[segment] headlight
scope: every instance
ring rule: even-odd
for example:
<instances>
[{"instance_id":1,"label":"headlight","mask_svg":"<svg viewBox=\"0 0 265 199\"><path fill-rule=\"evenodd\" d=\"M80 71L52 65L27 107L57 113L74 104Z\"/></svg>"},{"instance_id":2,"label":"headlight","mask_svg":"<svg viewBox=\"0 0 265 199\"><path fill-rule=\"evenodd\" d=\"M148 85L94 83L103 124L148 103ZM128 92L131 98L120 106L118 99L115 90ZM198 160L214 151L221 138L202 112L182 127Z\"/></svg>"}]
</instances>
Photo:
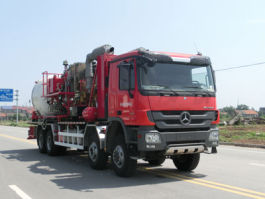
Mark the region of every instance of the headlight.
<instances>
[{"instance_id":1,"label":"headlight","mask_svg":"<svg viewBox=\"0 0 265 199\"><path fill-rule=\"evenodd\" d=\"M219 132L216 130L215 130L211 132L209 136L209 141L218 141L219 139Z\"/></svg>"},{"instance_id":2,"label":"headlight","mask_svg":"<svg viewBox=\"0 0 265 199\"><path fill-rule=\"evenodd\" d=\"M149 133L145 134L145 139L146 143L160 143L161 142L160 135L157 133Z\"/></svg>"}]
</instances>

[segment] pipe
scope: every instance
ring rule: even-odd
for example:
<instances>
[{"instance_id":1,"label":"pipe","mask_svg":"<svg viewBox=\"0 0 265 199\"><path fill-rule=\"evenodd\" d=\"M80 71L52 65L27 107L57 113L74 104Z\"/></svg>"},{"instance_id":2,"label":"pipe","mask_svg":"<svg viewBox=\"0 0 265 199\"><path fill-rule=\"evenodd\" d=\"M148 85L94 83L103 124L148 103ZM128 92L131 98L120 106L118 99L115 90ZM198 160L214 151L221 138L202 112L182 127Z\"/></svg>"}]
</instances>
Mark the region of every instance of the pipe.
<instances>
[{"instance_id":1,"label":"pipe","mask_svg":"<svg viewBox=\"0 0 265 199\"><path fill-rule=\"evenodd\" d=\"M97 57L104 54L104 53L113 54L114 52L114 47L111 46L111 45L105 44L107 45L104 45L94 49L91 53L87 54L86 61L86 70L85 75L87 83L86 87L90 93L91 86L92 88L93 76L94 76L93 71L93 61L97 59Z\"/></svg>"}]
</instances>

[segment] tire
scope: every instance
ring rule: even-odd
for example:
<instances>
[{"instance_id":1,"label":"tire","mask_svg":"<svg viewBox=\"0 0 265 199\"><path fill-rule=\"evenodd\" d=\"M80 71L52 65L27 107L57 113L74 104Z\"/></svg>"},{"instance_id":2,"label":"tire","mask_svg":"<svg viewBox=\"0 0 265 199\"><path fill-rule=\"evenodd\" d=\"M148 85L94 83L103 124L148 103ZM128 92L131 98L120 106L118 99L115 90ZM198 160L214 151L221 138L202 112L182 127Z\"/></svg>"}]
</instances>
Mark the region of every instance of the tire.
<instances>
[{"instance_id":1,"label":"tire","mask_svg":"<svg viewBox=\"0 0 265 199\"><path fill-rule=\"evenodd\" d=\"M46 138L44 133L42 129L43 128L38 128L37 137L37 142L38 148L40 153L46 153L47 151L46 142Z\"/></svg>"},{"instance_id":2,"label":"tire","mask_svg":"<svg viewBox=\"0 0 265 199\"><path fill-rule=\"evenodd\" d=\"M178 169L178 170L185 171L191 171L195 169L197 167L200 160L200 154L198 153L196 154L188 154L176 156L172 158L173 162Z\"/></svg>"},{"instance_id":3,"label":"tire","mask_svg":"<svg viewBox=\"0 0 265 199\"><path fill-rule=\"evenodd\" d=\"M129 177L135 174L137 165L137 160L131 159L129 156L128 150L125 143L124 138L122 135L119 135L115 140L113 144L111 155L112 165L113 169L118 176L125 177Z\"/></svg>"},{"instance_id":4,"label":"tire","mask_svg":"<svg viewBox=\"0 0 265 199\"><path fill-rule=\"evenodd\" d=\"M164 162L166 158L167 157L160 157L158 158L154 159L150 159L146 160L148 161L150 165L154 166L158 166L162 164L163 162L164 164Z\"/></svg>"},{"instance_id":5,"label":"tire","mask_svg":"<svg viewBox=\"0 0 265 199\"><path fill-rule=\"evenodd\" d=\"M98 137L95 135L93 135L89 137L88 144L88 159L90 167L94 169L101 170L105 168L106 168L108 157L104 150L100 149L100 145Z\"/></svg>"},{"instance_id":6,"label":"tire","mask_svg":"<svg viewBox=\"0 0 265 199\"><path fill-rule=\"evenodd\" d=\"M53 135L51 131L52 130L48 130L46 134L46 146L48 155L55 156L53 155L58 155L61 151L61 147L55 145L54 142Z\"/></svg>"}]
</instances>

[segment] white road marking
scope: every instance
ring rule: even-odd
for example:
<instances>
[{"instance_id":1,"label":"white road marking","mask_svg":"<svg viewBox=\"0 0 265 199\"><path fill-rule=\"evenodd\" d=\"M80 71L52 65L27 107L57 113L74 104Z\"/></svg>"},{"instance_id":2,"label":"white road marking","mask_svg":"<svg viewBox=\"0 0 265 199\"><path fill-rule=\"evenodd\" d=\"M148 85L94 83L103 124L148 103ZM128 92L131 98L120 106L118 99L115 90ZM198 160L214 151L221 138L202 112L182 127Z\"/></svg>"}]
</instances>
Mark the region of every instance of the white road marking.
<instances>
[{"instance_id":1,"label":"white road marking","mask_svg":"<svg viewBox=\"0 0 265 199\"><path fill-rule=\"evenodd\" d=\"M255 163L249 163L249 165L263 167L265 167L265 164Z\"/></svg>"},{"instance_id":2,"label":"white road marking","mask_svg":"<svg viewBox=\"0 0 265 199\"><path fill-rule=\"evenodd\" d=\"M25 199L33 199L25 193L18 187L15 185L9 185L10 188L17 193L18 196L20 196L20 198Z\"/></svg>"}]
</instances>

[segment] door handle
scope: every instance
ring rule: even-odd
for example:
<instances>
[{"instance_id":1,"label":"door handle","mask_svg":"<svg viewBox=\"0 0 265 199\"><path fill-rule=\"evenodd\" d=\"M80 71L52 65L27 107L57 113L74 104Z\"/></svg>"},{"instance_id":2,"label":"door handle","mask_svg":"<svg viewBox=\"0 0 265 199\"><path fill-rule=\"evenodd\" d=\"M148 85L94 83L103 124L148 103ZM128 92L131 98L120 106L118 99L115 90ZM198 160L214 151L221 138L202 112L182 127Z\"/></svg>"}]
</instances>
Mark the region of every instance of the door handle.
<instances>
[{"instance_id":1,"label":"door handle","mask_svg":"<svg viewBox=\"0 0 265 199\"><path fill-rule=\"evenodd\" d=\"M119 109L117 112L117 115L121 115L122 113L121 109L120 111Z\"/></svg>"}]
</instances>

